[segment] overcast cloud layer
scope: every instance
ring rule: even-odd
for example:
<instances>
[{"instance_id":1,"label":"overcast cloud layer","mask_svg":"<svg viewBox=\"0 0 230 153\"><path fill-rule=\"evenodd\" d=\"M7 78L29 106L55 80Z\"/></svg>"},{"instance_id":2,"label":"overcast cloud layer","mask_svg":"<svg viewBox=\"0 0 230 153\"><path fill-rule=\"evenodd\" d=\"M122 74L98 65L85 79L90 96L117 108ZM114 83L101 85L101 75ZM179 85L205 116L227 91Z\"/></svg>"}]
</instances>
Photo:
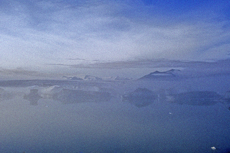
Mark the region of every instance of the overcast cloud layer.
<instances>
[{"instance_id":1,"label":"overcast cloud layer","mask_svg":"<svg viewBox=\"0 0 230 153\"><path fill-rule=\"evenodd\" d=\"M44 1L40 0L4 0L0 2L0 63L2 68L36 68L36 70L42 70L53 64L71 65L98 62L143 60L162 59L189 61L199 61L220 60L229 58L230 49L230 2L226 1L217 2L203 1L199 3L191 1L182 2L178 1L167 1L133 0L92 0L82 1L78 0L54 1L48 0Z\"/></svg>"}]
</instances>

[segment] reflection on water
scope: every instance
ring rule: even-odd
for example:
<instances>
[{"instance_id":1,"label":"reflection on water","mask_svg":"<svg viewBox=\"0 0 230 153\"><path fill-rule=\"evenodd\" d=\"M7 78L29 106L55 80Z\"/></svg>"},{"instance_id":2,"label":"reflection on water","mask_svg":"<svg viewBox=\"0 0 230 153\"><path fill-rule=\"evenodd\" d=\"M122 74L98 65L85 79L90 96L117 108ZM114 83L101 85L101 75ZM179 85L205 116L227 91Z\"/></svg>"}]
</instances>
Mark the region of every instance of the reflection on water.
<instances>
[{"instance_id":1,"label":"reflection on water","mask_svg":"<svg viewBox=\"0 0 230 153\"><path fill-rule=\"evenodd\" d=\"M230 102L230 91L227 91L225 94L224 98L229 104Z\"/></svg>"},{"instance_id":2,"label":"reflection on water","mask_svg":"<svg viewBox=\"0 0 230 153\"><path fill-rule=\"evenodd\" d=\"M220 94L216 91L208 90L198 90L186 91L174 85L163 88L154 86L149 83L141 84L134 82L109 82L105 84L101 83L72 81L72 82L57 82L44 85L37 81L36 87L33 83L28 86L16 87L3 87L0 92L1 99L0 106L0 152L66 152L70 153L83 152L81 153L102 152L123 153L144 152L175 153L173 152L200 153L208 153L214 151L210 148L214 146L219 149L215 152L227 152L229 147L230 141L229 137L230 133L229 126L230 128L229 94L229 88L224 93ZM29 105L37 105L33 108Z\"/></svg>"},{"instance_id":3,"label":"reflection on water","mask_svg":"<svg viewBox=\"0 0 230 153\"><path fill-rule=\"evenodd\" d=\"M30 93L25 95L24 94L24 99L28 100L29 102L30 100L30 105L38 105L38 100L42 98L38 93L38 89L30 89Z\"/></svg>"},{"instance_id":4,"label":"reflection on water","mask_svg":"<svg viewBox=\"0 0 230 153\"><path fill-rule=\"evenodd\" d=\"M147 106L153 103L157 96L154 92L145 88L139 88L134 91L128 94L122 95L122 101L124 102L128 102L138 107L142 107Z\"/></svg>"},{"instance_id":5,"label":"reflection on water","mask_svg":"<svg viewBox=\"0 0 230 153\"><path fill-rule=\"evenodd\" d=\"M4 89L0 88L0 101L8 100L14 98L14 94L13 94L10 92L5 91Z\"/></svg>"}]
</instances>

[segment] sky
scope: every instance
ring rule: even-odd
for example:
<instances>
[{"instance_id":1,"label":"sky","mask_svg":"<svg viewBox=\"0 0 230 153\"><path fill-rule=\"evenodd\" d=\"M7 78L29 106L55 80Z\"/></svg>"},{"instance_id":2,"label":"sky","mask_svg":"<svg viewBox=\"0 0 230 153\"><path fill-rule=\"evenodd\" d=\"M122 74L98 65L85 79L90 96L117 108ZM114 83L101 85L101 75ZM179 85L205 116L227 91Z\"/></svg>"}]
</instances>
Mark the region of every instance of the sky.
<instances>
[{"instance_id":1,"label":"sky","mask_svg":"<svg viewBox=\"0 0 230 153\"><path fill-rule=\"evenodd\" d=\"M0 0L0 70L11 70L16 71L20 70L47 71L60 71L60 67L64 69L68 66L97 63L105 63L114 62L156 60L162 59L167 60L192 61L213 61L230 59L230 2L227 0L213 1L215 0L189 0L185 1L173 0L84 0Z\"/></svg>"}]
</instances>

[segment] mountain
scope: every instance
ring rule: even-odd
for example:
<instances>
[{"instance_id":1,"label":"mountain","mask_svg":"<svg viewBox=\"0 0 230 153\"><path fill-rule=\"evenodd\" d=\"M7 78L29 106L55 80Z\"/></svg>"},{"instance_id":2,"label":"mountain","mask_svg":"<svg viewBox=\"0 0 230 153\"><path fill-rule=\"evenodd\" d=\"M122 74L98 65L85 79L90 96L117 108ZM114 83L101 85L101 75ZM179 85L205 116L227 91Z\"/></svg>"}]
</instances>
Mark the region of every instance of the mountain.
<instances>
[{"instance_id":1,"label":"mountain","mask_svg":"<svg viewBox=\"0 0 230 153\"><path fill-rule=\"evenodd\" d=\"M114 80L120 81L124 81L131 80L131 78L121 77L117 76L117 78L116 76Z\"/></svg>"},{"instance_id":2,"label":"mountain","mask_svg":"<svg viewBox=\"0 0 230 153\"><path fill-rule=\"evenodd\" d=\"M70 80L84 80L82 78L76 77L77 76L71 77L63 76L63 78Z\"/></svg>"},{"instance_id":3,"label":"mountain","mask_svg":"<svg viewBox=\"0 0 230 153\"><path fill-rule=\"evenodd\" d=\"M101 81L103 79L101 78L89 75L86 75L84 78L84 80L97 81Z\"/></svg>"},{"instance_id":4,"label":"mountain","mask_svg":"<svg viewBox=\"0 0 230 153\"><path fill-rule=\"evenodd\" d=\"M68 80L84 80L97 81L101 80L103 79L95 76L88 75L86 75L82 77L75 77L77 76L70 77L64 76L62 77Z\"/></svg>"},{"instance_id":5,"label":"mountain","mask_svg":"<svg viewBox=\"0 0 230 153\"><path fill-rule=\"evenodd\" d=\"M178 76L179 74L177 73L181 71L176 69L171 69L171 70L160 72L161 71L156 71L142 77L137 80L139 80L158 79L174 79L178 78Z\"/></svg>"}]
</instances>

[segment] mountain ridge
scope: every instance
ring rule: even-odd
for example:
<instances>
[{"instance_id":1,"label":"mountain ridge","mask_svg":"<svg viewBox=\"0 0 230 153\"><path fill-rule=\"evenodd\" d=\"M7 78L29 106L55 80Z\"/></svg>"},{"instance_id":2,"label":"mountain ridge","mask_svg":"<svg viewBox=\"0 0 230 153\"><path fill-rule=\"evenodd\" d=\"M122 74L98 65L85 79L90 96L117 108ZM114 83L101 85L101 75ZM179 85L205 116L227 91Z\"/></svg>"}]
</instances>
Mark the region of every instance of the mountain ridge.
<instances>
[{"instance_id":1,"label":"mountain ridge","mask_svg":"<svg viewBox=\"0 0 230 153\"><path fill-rule=\"evenodd\" d=\"M173 79L178 78L179 74L177 73L181 71L182 70L174 69L169 69L171 70L163 71L157 71L159 70L150 73L146 75L145 75L142 77L137 80L153 79Z\"/></svg>"}]
</instances>

